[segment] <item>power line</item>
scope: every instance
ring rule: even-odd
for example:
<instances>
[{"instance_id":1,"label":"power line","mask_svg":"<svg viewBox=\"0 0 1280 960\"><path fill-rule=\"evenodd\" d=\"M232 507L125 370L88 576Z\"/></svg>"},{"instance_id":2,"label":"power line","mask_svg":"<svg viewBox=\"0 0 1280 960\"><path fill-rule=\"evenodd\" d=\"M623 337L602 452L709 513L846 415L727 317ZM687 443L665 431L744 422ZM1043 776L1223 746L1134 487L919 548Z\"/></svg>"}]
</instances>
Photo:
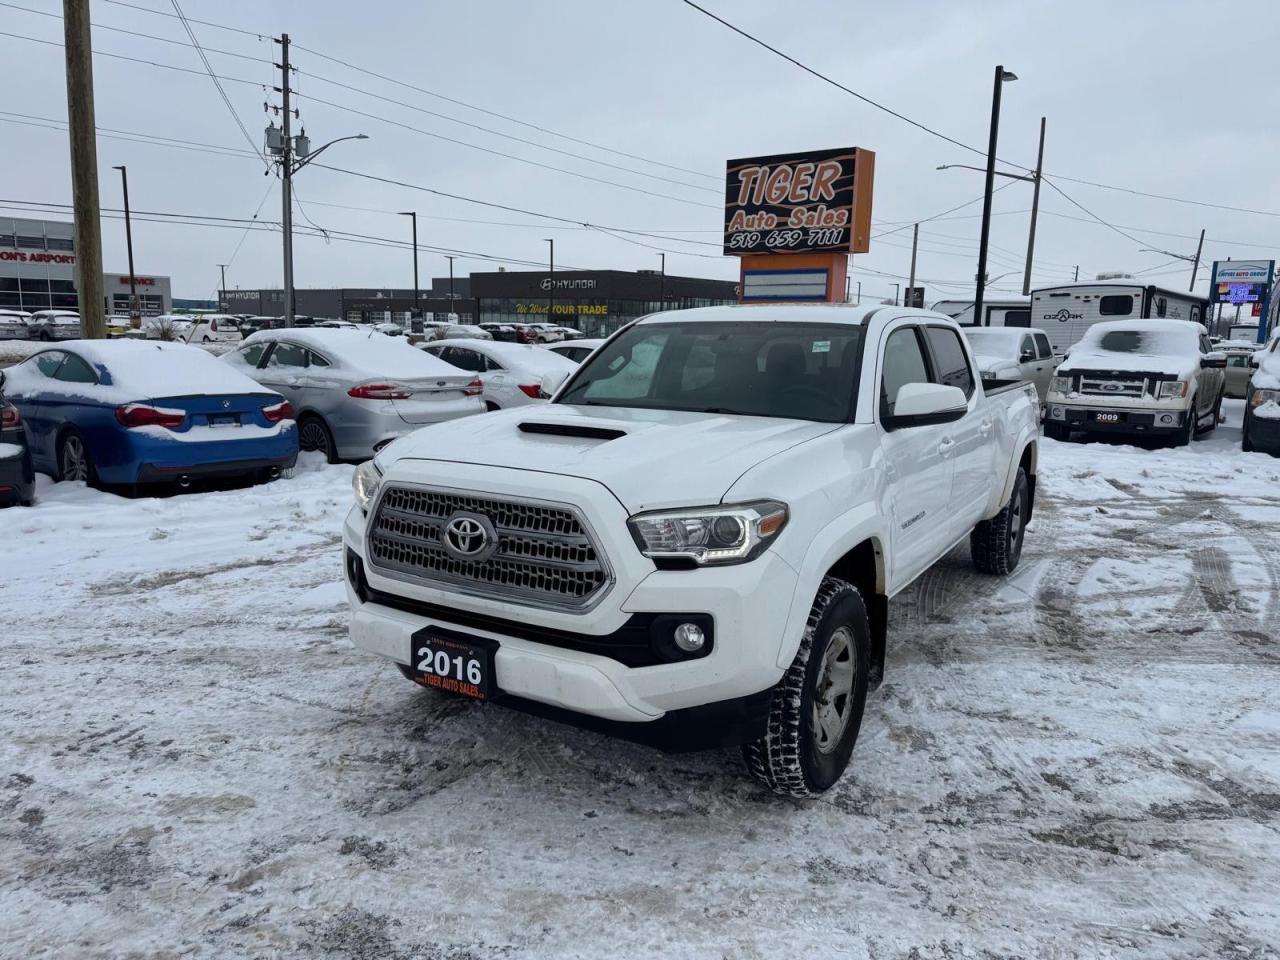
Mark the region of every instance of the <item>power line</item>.
<instances>
[{"instance_id":1,"label":"power line","mask_svg":"<svg viewBox=\"0 0 1280 960\"><path fill-rule=\"evenodd\" d=\"M1041 176L1044 182L1069 202L1094 220L1129 240L1142 247L1144 242L1098 216L1068 195L1049 178Z\"/></svg>"},{"instance_id":2,"label":"power line","mask_svg":"<svg viewBox=\"0 0 1280 960\"><path fill-rule=\"evenodd\" d=\"M382 81L398 86L551 136L598 150L667 169L706 178L718 182L721 178L717 175L711 175L559 132L550 128L483 107L385 75L342 59L296 43L291 44L295 49ZM166 12L118 0L102 0L107 3L154 15L168 17L175 16ZM191 22L261 39L265 36L259 33L212 22L192 19Z\"/></svg>"}]
</instances>

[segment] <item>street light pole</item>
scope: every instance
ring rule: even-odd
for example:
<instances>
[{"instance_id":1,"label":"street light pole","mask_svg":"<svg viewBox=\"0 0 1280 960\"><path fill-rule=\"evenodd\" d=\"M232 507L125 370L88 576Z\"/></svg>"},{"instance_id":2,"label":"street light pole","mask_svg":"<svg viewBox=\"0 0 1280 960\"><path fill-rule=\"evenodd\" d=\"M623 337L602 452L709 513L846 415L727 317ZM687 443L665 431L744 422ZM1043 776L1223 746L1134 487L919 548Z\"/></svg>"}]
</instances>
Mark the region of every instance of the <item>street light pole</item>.
<instances>
[{"instance_id":1,"label":"street light pole","mask_svg":"<svg viewBox=\"0 0 1280 960\"><path fill-rule=\"evenodd\" d=\"M659 311L665 310L665 253L658 253L661 262L660 281L660 292Z\"/></svg>"},{"instance_id":2,"label":"street light pole","mask_svg":"<svg viewBox=\"0 0 1280 960\"><path fill-rule=\"evenodd\" d=\"M548 323L553 322L552 317L554 310L554 296L555 290L554 267L554 239L550 238L545 238L549 246L549 283L548 290L549 296L548 301Z\"/></svg>"},{"instance_id":3,"label":"street light pole","mask_svg":"<svg viewBox=\"0 0 1280 960\"><path fill-rule=\"evenodd\" d=\"M1034 247L1036 232L1042 172L1046 121L1046 117L1041 117L1037 161L1034 177L1033 195L1026 260L1024 271L1023 296L1029 296L1030 292Z\"/></svg>"},{"instance_id":4,"label":"street light pole","mask_svg":"<svg viewBox=\"0 0 1280 960\"><path fill-rule=\"evenodd\" d=\"M141 319L137 296L131 232L131 222L126 165L112 167L121 171L126 230L127 258L129 275L130 297L130 310L129 314L132 328L138 329L141 325Z\"/></svg>"},{"instance_id":5,"label":"street light pole","mask_svg":"<svg viewBox=\"0 0 1280 960\"><path fill-rule=\"evenodd\" d=\"M454 308L455 295L454 288L454 260L457 258L453 255L444 255L449 262L449 295L451 312L457 312Z\"/></svg>"},{"instance_id":6,"label":"street light pole","mask_svg":"<svg viewBox=\"0 0 1280 960\"><path fill-rule=\"evenodd\" d=\"M916 275L918 232L919 223L913 225L913 236L912 243L910 272L908 288L908 297L914 298Z\"/></svg>"},{"instance_id":7,"label":"street light pole","mask_svg":"<svg viewBox=\"0 0 1280 960\"><path fill-rule=\"evenodd\" d=\"M224 305L225 301L226 285L225 272L227 264L218 264L221 276L221 284L219 301L218 306L219 311L225 309Z\"/></svg>"},{"instance_id":8,"label":"street light pole","mask_svg":"<svg viewBox=\"0 0 1280 960\"><path fill-rule=\"evenodd\" d=\"M401 212L401 215L410 217L412 222L413 273L414 303L413 312L415 319L420 318L419 266L418 255L418 247L416 213L416 212Z\"/></svg>"},{"instance_id":9,"label":"street light pole","mask_svg":"<svg viewBox=\"0 0 1280 960\"><path fill-rule=\"evenodd\" d=\"M1189 292L1193 292L1195 284L1205 236L1205 229L1202 228L1193 264L1193 268L1189 288Z\"/></svg>"},{"instance_id":10,"label":"street light pole","mask_svg":"<svg viewBox=\"0 0 1280 960\"><path fill-rule=\"evenodd\" d=\"M997 65L994 72L994 79L988 151L986 168L982 218L974 304L974 323L983 326L983 304L985 288L990 225L1001 97L1003 83L1018 79L1016 74L1005 70L1002 65Z\"/></svg>"}]
</instances>

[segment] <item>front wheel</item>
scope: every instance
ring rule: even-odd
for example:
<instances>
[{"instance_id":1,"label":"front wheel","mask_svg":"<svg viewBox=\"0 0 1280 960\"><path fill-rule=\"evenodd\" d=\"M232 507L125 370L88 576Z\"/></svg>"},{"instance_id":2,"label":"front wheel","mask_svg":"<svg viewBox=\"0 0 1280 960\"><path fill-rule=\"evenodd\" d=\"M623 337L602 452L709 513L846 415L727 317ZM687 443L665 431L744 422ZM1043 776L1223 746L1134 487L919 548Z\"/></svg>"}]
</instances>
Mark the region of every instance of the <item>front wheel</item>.
<instances>
[{"instance_id":1,"label":"front wheel","mask_svg":"<svg viewBox=\"0 0 1280 960\"><path fill-rule=\"evenodd\" d=\"M1025 535L1025 526L1030 513L1030 488L1025 471L1019 466L1009 500L997 515L976 525L970 536L972 561L980 573L1003 576L1011 573L1018 565Z\"/></svg>"},{"instance_id":2,"label":"front wheel","mask_svg":"<svg viewBox=\"0 0 1280 960\"><path fill-rule=\"evenodd\" d=\"M1173 437L1171 443L1172 447L1181 447L1188 446L1191 442L1196 432L1196 422L1193 402L1192 407L1188 409L1185 415L1185 423L1177 432Z\"/></svg>"},{"instance_id":3,"label":"front wheel","mask_svg":"<svg viewBox=\"0 0 1280 960\"><path fill-rule=\"evenodd\" d=\"M823 580L812 607L796 657L773 691L766 735L744 747L744 758L751 775L779 795L803 798L818 795L836 783L848 765L860 729L868 686L870 657L870 634L865 604L856 586L829 576Z\"/></svg>"}]
</instances>

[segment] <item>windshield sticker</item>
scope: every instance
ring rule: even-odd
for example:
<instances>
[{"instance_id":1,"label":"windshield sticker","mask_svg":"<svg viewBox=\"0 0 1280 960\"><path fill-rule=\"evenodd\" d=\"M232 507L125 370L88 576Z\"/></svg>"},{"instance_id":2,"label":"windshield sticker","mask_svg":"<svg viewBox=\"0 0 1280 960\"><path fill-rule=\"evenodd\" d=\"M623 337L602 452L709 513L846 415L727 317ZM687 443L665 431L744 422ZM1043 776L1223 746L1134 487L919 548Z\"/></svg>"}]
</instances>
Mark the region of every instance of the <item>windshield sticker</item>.
<instances>
[{"instance_id":1,"label":"windshield sticker","mask_svg":"<svg viewBox=\"0 0 1280 960\"><path fill-rule=\"evenodd\" d=\"M812 353L830 353L830 341L825 340L823 341L814 341L812 345Z\"/></svg>"}]
</instances>

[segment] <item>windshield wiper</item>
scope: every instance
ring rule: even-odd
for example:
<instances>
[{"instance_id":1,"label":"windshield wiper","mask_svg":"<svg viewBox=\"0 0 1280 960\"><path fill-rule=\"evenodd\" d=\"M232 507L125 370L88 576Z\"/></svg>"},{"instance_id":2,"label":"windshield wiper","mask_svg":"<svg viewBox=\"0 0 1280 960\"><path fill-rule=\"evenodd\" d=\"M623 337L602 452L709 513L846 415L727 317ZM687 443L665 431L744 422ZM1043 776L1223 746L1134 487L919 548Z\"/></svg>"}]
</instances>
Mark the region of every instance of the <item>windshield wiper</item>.
<instances>
[{"instance_id":1,"label":"windshield wiper","mask_svg":"<svg viewBox=\"0 0 1280 960\"><path fill-rule=\"evenodd\" d=\"M706 408L700 408L691 412L696 412L726 415L749 415L739 410L723 407L710 407Z\"/></svg>"}]
</instances>

